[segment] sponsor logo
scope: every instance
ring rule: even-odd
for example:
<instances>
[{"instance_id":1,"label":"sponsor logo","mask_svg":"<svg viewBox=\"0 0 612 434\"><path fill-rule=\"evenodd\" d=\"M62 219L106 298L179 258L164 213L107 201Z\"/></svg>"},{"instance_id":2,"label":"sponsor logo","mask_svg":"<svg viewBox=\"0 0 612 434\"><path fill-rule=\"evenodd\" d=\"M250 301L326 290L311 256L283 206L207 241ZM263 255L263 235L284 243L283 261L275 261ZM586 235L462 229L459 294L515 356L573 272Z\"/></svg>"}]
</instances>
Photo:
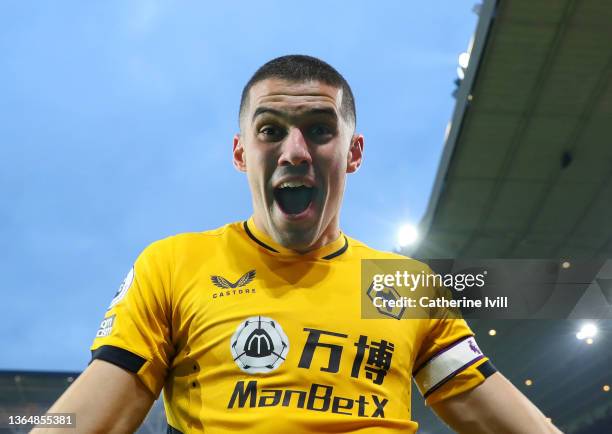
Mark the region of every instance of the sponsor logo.
<instances>
[{"instance_id":1,"label":"sponsor logo","mask_svg":"<svg viewBox=\"0 0 612 434\"><path fill-rule=\"evenodd\" d=\"M99 328L96 334L96 338L106 337L110 335L112 331L113 326L115 317L115 315L114 315L104 319L101 323Z\"/></svg>"},{"instance_id":2,"label":"sponsor logo","mask_svg":"<svg viewBox=\"0 0 612 434\"><path fill-rule=\"evenodd\" d=\"M256 272L255 270L250 270L242 276L234 283L233 283L221 276L217 276L215 275L211 276L211 280L214 285L220 288L227 289L239 288L245 286L249 283L255 278Z\"/></svg>"},{"instance_id":3,"label":"sponsor logo","mask_svg":"<svg viewBox=\"0 0 612 434\"><path fill-rule=\"evenodd\" d=\"M288 407L293 404L295 407L314 411L327 412L352 416L378 418L385 418L384 407L388 403L388 399L370 393L370 397L361 394L357 399L333 395L334 387L317 383L311 384L309 390L289 389L276 389L266 388L258 390L258 382L253 380L245 384L244 380L237 382L228 404L228 409L250 407L248 408L281 406Z\"/></svg>"},{"instance_id":4,"label":"sponsor logo","mask_svg":"<svg viewBox=\"0 0 612 434\"><path fill-rule=\"evenodd\" d=\"M393 343L384 339L377 340L364 335L352 337L347 334L336 331L302 328L306 334L297 369L316 370L331 376L340 375L346 376L378 386L382 385L390 369L395 348ZM305 386L271 388L261 380L238 380L228 400L227 408L258 408L279 406L362 417L385 418L385 410L388 400L384 395L371 393L377 391L369 385L364 389L364 393L345 396L339 396L335 385L313 383ZM267 373L277 368L287 357L289 342L279 323L268 317L254 316L241 323L232 338L230 348L234 360L241 370L250 374L257 373ZM342 355L353 358L351 367L341 364ZM377 389L384 393L385 389Z\"/></svg>"},{"instance_id":5,"label":"sponsor logo","mask_svg":"<svg viewBox=\"0 0 612 434\"><path fill-rule=\"evenodd\" d=\"M255 316L249 318L241 323L232 337L230 343L230 350L234 361L241 370L250 374L266 373L275 370L285 361L289 348L289 341L280 324L271 318L259 316Z\"/></svg>"},{"instance_id":6,"label":"sponsor logo","mask_svg":"<svg viewBox=\"0 0 612 434\"><path fill-rule=\"evenodd\" d=\"M229 296L253 294L256 293L256 289L252 287L248 288L245 288L248 284L252 282L256 275L256 270L250 270L233 283L224 277L216 275L211 275L211 281L216 287L224 289L224 291L217 291L212 294L212 299L220 298Z\"/></svg>"},{"instance_id":7,"label":"sponsor logo","mask_svg":"<svg viewBox=\"0 0 612 434\"><path fill-rule=\"evenodd\" d=\"M133 266L123 281L116 293L109 306L107 310L109 310L114 307L117 303L123 299L127 293L128 290L131 286L133 282L135 273Z\"/></svg>"},{"instance_id":8,"label":"sponsor logo","mask_svg":"<svg viewBox=\"0 0 612 434\"><path fill-rule=\"evenodd\" d=\"M216 292L212 294L212 298L220 298L235 295L256 294L256 289L254 288L247 288L245 289L236 289L218 292Z\"/></svg>"}]
</instances>

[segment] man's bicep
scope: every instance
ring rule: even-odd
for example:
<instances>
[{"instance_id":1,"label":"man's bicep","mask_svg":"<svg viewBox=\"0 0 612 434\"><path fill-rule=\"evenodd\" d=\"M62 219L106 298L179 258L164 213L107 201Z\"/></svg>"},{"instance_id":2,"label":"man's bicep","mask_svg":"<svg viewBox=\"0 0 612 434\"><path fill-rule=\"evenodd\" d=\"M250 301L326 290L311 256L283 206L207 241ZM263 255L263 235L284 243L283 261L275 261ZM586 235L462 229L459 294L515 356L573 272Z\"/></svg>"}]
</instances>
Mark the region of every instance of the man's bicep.
<instances>
[{"instance_id":1,"label":"man's bicep","mask_svg":"<svg viewBox=\"0 0 612 434\"><path fill-rule=\"evenodd\" d=\"M101 360L94 360L70 387L48 411L50 413L76 413L77 433L117 433L134 432L142 422L156 398L140 380L137 375L112 364ZM54 428L48 431L56 434L67 433L74 434L74 428L67 428L63 430ZM40 434L47 432L43 429L36 429L31 433Z\"/></svg>"},{"instance_id":2,"label":"man's bicep","mask_svg":"<svg viewBox=\"0 0 612 434\"><path fill-rule=\"evenodd\" d=\"M457 432L474 434L487 433L519 433L528 432L536 434L541 433L560 433L532 403L502 375L497 372L490 376L479 386L471 390L432 404L433 410L452 428Z\"/></svg>"}]
</instances>

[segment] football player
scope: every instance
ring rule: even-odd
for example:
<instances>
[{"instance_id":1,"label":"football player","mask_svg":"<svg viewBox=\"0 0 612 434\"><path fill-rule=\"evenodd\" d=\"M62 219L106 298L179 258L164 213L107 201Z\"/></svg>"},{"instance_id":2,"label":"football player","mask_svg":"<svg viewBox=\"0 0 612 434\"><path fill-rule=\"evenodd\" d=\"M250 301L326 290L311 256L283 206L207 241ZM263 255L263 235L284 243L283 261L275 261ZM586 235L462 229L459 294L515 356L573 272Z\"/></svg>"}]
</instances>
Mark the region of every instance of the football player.
<instances>
[{"instance_id":1,"label":"football player","mask_svg":"<svg viewBox=\"0 0 612 434\"><path fill-rule=\"evenodd\" d=\"M233 138L233 164L247 176L254 211L250 219L205 232L181 234L153 243L141 253L111 303L92 344L92 362L48 412L75 413L79 433L122 433L135 431L163 389L169 433L350 433L415 433L418 425L411 417L412 380L431 407L454 430L465 433L559 433L546 417L498 371L480 350L471 331L463 319L430 319L362 318L360 269L362 259L407 259L395 254L374 250L340 231L340 212L347 174L356 172L362 163L365 137L357 133L355 103L349 84L333 67L314 57L290 54L264 64L244 87L239 114L240 133ZM415 272L426 270L426 265L408 259Z\"/></svg>"}]
</instances>

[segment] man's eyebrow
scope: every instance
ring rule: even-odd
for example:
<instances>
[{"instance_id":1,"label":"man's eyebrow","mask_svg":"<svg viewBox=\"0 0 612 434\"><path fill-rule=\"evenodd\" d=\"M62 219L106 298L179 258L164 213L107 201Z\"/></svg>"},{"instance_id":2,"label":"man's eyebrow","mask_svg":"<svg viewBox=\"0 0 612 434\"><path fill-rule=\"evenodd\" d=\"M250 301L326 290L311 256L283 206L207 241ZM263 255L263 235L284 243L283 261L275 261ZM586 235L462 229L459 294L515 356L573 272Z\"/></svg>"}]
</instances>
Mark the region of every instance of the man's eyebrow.
<instances>
[{"instance_id":1,"label":"man's eyebrow","mask_svg":"<svg viewBox=\"0 0 612 434\"><path fill-rule=\"evenodd\" d=\"M263 106L256 108L252 118L254 120L258 116L267 113L281 117L290 117L291 115L286 112L271 108ZM318 108L316 107L304 111L299 114L312 115L324 115L336 117L337 115L336 111L330 107L322 107Z\"/></svg>"},{"instance_id":2,"label":"man's eyebrow","mask_svg":"<svg viewBox=\"0 0 612 434\"><path fill-rule=\"evenodd\" d=\"M284 113L278 110L261 106L263 107L258 107L255 111L252 118L253 120L258 116L262 114L269 113L278 116L282 117L286 116Z\"/></svg>"}]
</instances>

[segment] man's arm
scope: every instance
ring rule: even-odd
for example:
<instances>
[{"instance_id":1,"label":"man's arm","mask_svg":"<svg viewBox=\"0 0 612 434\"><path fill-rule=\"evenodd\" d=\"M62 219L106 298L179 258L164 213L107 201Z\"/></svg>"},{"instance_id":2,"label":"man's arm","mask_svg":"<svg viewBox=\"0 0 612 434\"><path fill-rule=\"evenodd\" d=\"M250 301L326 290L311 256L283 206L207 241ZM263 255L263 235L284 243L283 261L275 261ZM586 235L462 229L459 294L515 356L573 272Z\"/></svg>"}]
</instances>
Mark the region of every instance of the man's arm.
<instances>
[{"instance_id":1,"label":"man's arm","mask_svg":"<svg viewBox=\"0 0 612 434\"><path fill-rule=\"evenodd\" d=\"M494 373L479 386L471 390L431 405L435 412L453 429L459 433L480 434L541 434L557 434L561 433L531 402L500 373Z\"/></svg>"},{"instance_id":2,"label":"man's arm","mask_svg":"<svg viewBox=\"0 0 612 434\"><path fill-rule=\"evenodd\" d=\"M87 434L102 433L119 433L134 432L145 418L155 399L151 392L143 385L136 375L105 361L95 359L91 364L77 379L48 411L50 413L76 413L76 430L72 428L61 429L55 428L42 428L34 429L30 434L74 434L75 432Z\"/></svg>"}]
</instances>

